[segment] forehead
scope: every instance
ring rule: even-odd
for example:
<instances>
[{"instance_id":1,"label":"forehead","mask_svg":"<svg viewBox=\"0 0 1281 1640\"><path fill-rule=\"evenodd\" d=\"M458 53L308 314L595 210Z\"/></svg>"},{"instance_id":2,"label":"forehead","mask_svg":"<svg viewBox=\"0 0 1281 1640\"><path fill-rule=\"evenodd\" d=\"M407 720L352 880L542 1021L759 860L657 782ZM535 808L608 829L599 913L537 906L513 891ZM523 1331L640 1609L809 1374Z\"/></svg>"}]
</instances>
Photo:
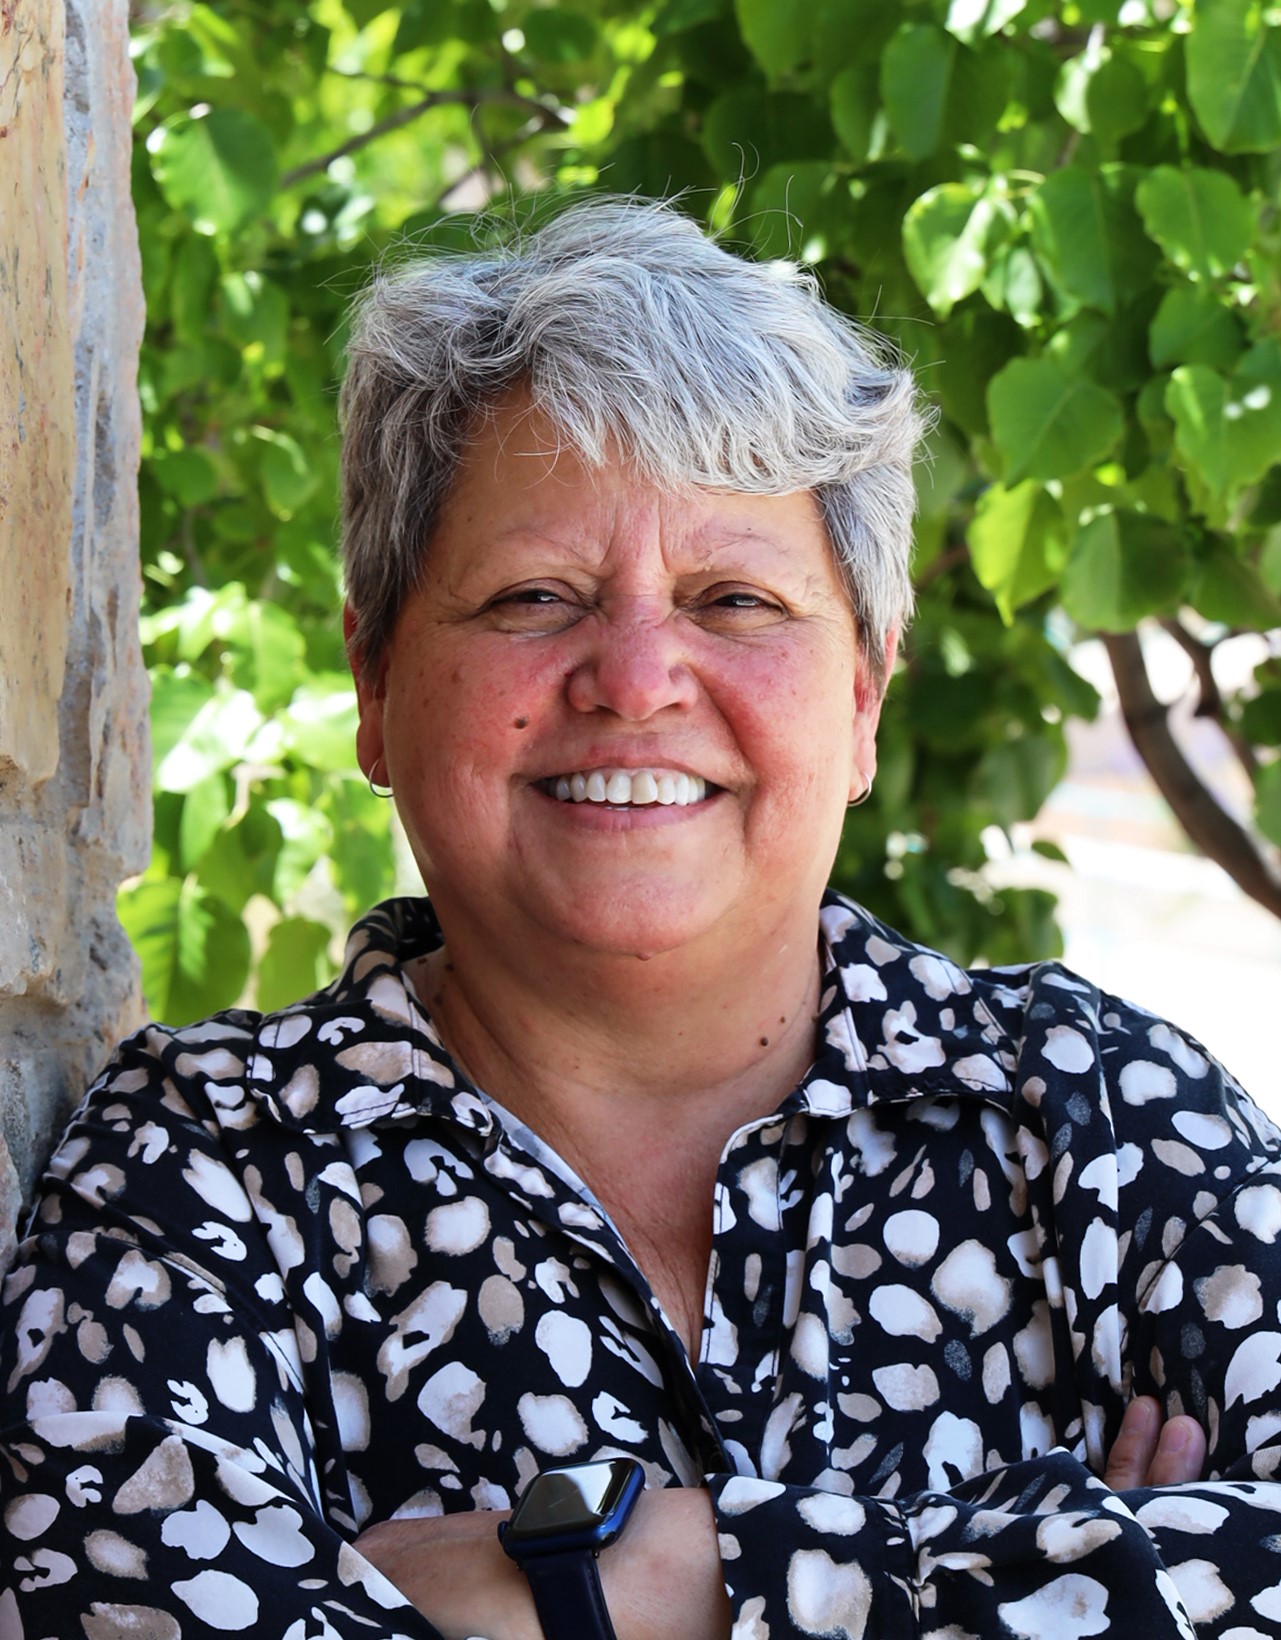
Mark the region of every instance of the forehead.
<instances>
[{"instance_id":1,"label":"forehead","mask_svg":"<svg viewBox=\"0 0 1281 1640\"><path fill-rule=\"evenodd\" d=\"M657 485L619 449L607 449L601 462L587 460L522 390L499 401L472 430L436 532L450 547L466 547L468 558L543 544L568 553L596 556L611 542L652 538L696 564L731 555L840 583L817 499L808 490L771 495L690 486L679 491Z\"/></svg>"}]
</instances>

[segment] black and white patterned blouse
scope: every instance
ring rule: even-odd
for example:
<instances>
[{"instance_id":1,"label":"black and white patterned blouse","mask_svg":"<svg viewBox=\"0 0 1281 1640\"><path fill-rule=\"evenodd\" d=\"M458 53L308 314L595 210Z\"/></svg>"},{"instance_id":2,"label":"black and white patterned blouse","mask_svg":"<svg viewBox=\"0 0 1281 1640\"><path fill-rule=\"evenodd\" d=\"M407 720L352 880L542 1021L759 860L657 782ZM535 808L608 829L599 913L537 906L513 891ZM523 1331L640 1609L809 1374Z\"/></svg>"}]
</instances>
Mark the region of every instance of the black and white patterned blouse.
<instances>
[{"instance_id":1,"label":"black and white patterned blouse","mask_svg":"<svg viewBox=\"0 0 1281 1640\"><path fill-rule=\"evenodd\" d=\"M349 1544L364 1525L390 1516L508 1507L541 1465L623 1452L641 1459L652 1487L707 1484L714 1499L736 1640L817 1637L1281 1636L1281 1199L1278 1132L1192 1041L1054 965L966 974L829 895L820 930L826 973L815 1064L776 1112L735 1132L720 1163L701 1359L692 1363L603 1210L560 1159L467 1083L442 1049L400 966L440 940L425 902L389 902L356 926L342 978L320 995L271 1017L235 1011L180 1031L151 1025L122 1048L69 1127L8 1287L0 1365L2 1414L0 1634L16 1638L431 1636L433 1629ZM1209 1478L1202 1484L1111 1493L1099 1478L1129 1397L1148 1392L1199 1419L1209 1434Z\"/></svg>"}]
</instances>

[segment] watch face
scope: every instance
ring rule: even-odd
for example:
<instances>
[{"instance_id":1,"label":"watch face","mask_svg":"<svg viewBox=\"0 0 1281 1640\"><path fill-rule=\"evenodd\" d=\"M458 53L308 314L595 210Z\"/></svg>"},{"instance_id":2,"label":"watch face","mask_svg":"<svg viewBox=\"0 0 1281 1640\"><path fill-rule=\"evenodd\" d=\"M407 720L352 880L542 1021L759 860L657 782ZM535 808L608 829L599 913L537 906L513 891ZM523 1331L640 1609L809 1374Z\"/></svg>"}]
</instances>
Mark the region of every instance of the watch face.
<instances>
[{"instance_id":1,"label":"watch face","mask_svg":"<svg viewBox=\"0 0 1281 1640\"><path fill-rule=\"evenodd\" d=\"M593 1537L606 1527L632 1491L641 1489L644 1474L633 1459L599 1461L543 1473L536 1478L514 1511L509 1530L522 1541L555 1536Z\"/></svg>"}]
</instances>

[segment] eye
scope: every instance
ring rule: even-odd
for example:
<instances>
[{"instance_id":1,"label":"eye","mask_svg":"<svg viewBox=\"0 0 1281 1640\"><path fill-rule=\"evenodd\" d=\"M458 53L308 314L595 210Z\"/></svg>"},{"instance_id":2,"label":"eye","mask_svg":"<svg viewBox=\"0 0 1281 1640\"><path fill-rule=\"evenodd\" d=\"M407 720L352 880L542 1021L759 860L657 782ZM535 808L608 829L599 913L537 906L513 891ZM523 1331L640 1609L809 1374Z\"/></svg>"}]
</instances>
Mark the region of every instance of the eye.
<instances>
[{"instance_id":1,"label":"eye","mask_svg":"<svg viewBox=\"0 0 1281 1640\"><path fill-rule=\"evenodd\" d=\"M693 614L704 626L734 632L752 631L760 627L770 625L786 616L786 611L780 601L762 590L751 586L719 585L707 589L696 601Z\"/></svg>"},{"instance_id":2,"label":"eye","mask_svg":"<svg viewBox=\"0 0 1281 1640\"><path fill-rule=\"evenodd\" d=\"M537 632L557 630L571 623L580 613L579 604L570 589L558 584L534 583L506 589L489 600L483 611L500 630Z\"/></svg>"}]
</instances>

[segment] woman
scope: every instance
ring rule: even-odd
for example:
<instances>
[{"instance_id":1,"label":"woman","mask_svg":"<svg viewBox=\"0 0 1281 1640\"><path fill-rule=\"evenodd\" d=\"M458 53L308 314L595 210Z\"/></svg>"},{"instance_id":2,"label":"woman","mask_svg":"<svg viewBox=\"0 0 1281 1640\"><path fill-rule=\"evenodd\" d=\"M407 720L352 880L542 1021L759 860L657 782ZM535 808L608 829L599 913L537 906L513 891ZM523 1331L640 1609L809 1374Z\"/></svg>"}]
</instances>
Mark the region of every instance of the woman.
<instances>
[{"instance_id":1,"label":"woman","mask_svg":"<svg viewBox=\"0 0 1281 1640\"><path fill-rule=\"evenodd\" d=\"M912 453L921 427L910 378L828 308L796 270L739 263L666 206L581 205L508 254L427 263L373 288L354 331L344 405L348 638L359 694L361 768L395 799L431 898L380 906L353 930L344 975L329 990L271 1017L236 1011L179 1032L153 1026L122 1048L63 1141L9 1293L7 1523L18 1544L13 1633L548 1636L1015 1635L1281 1634L1277 1453L1281 1287L1276 1133L1194 1043L1054 966L967 975L824 890L846 808L871 790L879 706L906 611Z\"/></svg>"}]
</instances>

